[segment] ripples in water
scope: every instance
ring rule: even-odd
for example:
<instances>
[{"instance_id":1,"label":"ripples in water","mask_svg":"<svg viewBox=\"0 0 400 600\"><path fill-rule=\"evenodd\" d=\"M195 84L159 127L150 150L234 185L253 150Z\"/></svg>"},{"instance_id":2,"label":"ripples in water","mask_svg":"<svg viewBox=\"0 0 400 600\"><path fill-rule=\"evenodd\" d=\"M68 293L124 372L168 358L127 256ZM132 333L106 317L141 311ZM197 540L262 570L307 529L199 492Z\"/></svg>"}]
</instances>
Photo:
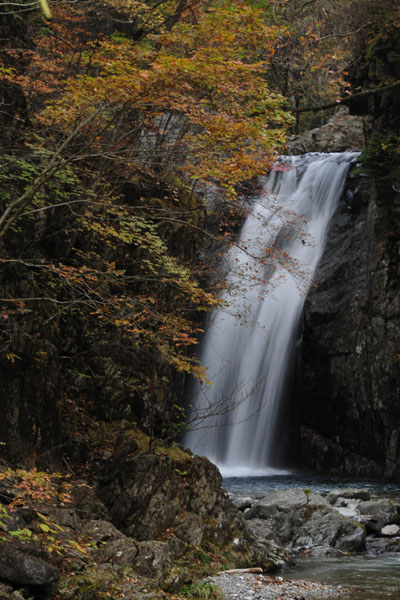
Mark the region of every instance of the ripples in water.
<instances>
[{"instance_id":1,"label":"ripples in water","mask_svg":"<svg viewBox=\"0 0 400 600\"><path fill-rule=\"evenodd\" d=\"M226 472L221 474L226 475L223 480L223 486L231 495L238 496L262 497L272 491L280 489L286 489L294 487L300 487L313 490L315 492L324 494L333 489L346 487L368 489L372 496L396 497L400 497L400 482L391 482L380 480L373 480L370 478L358 478L295 472L281 471L270 469L268 474L262 473L259 475L254 474L247 476L232 476L235 472Z\"/></svg>"}]
</instances>

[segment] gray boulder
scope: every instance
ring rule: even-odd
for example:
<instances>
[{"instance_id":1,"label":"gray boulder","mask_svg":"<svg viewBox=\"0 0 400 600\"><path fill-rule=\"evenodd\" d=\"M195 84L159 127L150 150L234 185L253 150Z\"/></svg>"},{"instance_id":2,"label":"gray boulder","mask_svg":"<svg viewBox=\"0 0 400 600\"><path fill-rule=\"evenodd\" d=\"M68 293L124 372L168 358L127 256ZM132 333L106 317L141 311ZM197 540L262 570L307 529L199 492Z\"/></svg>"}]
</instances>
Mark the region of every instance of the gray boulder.
<instances>
[{"instance_id":1,"label":"gray boulder","mask_svg":"<svg viewBox=\"0 0 400 600\"><path fill-rule=\"evenodd\" d=\"M254 501L251 497L239 497L232 500L233 505L239 510L241 511L245 511L246 509L251 508L252 505Z\"/></svg>"},{"instance_id":2,"label":"gray boulder","mask_svg":"<svg viewBox=\"0 0 400 600\"><path fill-rule=\"evenodd\" d=\"M125 537L124 534L120 531L111 523L107 521L99 520L90 520L85 522L81 530L83 535L89 540L93 542L100 542L105 543L126 538Z\"/></svg>"},{"instance_id":3,"label":"gray boulder","mask_svg":"<svg viewBox=\"0 0 400 600\"><path fill-rule=\"evenodd\" d=\"M352 499L357 499L361 500L366 501L370 500L370 493L367 489L347 488L337 489L330 491L327 497L328 502L332 505L336 503L339 498Z\"/></svg>"},{"instance_id":4,"label":"gray boulder","mask_svg":"<svg viewBox=\"0 0 400 600\"><path fill-rule=\"evenodd\" d=\"M330 547L347 552L353 552L361 550L365 544L365 529L351 520L344 517L336 511L323 507L317 507L308 519L306 518L293 540L292 544L294 548L303 546L307 547L318 546Z\"/></svg>"},{"instance_id":5,"label":"gray boulder","mask_svg":"<svg viewBox=\"0 0 400 600\"><path fill-rule=\"evenodd\" d=\"M343 516L331 506L329 502L319 494L306 490L295 488L295 489L275 491L255 503L248 513L250 526L255 533L260 535L263 530L260 525L260 520L264 521L264 535L272 537L281 544L292 550L297 550L301 548L313 548L317 547L332 548L348 552L357 551L363 548L365 543L365 527Z\"/></svg>"},{"instance_id":6,"label":"gray boulder","mask_svg":"<svg viewBox=\"0 0 400 600\"><path fill-rule=\"evenodd\" d=\"M361 521L370 531L380 533L385 526L393 524L398 525L400 524L400 505L388 499L383 499L381 500L375 500L361 503L358 508L358 509L362 516Z\"/></svg>"},{"instance_id":7,"label":"gray boulder","mask_svg":"<svg viewBox=\"0 0 400 600\"><path fill-rule=\"evenodd\" d=\"M49 593L60 576L58 569L41 558L28 554L17 549L11 544L4 543L0 545L0 580L10 583L19 587L26 587Z\"/></svg>"},{"instance_id":8,"label":"gray boulder","mask_svg":"<svg viewBox=\"0 0 400 600\"><path fill-rule=\"evenodd\" d=\"M253 518L255 519L248 520L247 524L250 531L254 534L256 538L264 542L264 541L269 540L273 540L275 536L273 530L267 521L263 519Z\"/></svg>"},{"instance_id":9,"label":"gray boulder","mask_svg":"<svg viewBox=\"0 0 400 600\"><path fill-rule=\"evenodd\" d=\"M299 487L286 490L276 490L255 502L246 516L247 519L259 518L264 519L272 518L277 520L281 516L287 515L291 513L295 513L305 507L308 502L308 497L305 491Z\"/></svg>"},{"instance_id":10,"label":"gray boulder","mask_svg":"<svg viewBox=\"0 0 400 600\"><path fill-rule=\"evenodd\" d=\"M131 539L123 536L121 538L105 543L100 544L99 548L97 549L92 557L95 563L100 564L106 564L111 563L127 567L130 566L134 566L136 558L138 554L138 544Z\"/></svg>"}]
</instances>

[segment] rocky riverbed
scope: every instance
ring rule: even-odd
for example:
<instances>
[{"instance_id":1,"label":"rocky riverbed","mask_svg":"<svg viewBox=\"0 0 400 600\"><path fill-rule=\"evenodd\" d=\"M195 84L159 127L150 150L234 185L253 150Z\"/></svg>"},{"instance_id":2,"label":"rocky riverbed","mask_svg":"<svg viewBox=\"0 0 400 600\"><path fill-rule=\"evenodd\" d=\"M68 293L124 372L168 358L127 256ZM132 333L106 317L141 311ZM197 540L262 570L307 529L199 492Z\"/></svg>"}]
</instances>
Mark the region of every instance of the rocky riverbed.
<instances>
[{"instance_id":1,"label":"rocky riverbed","mask_svg":"<svg viewBox=\"0 0 400 600\"><path fill-rule=\"evenodd\" d=\"M275 490L259 498L238 496L233 498L233 502L246 518L248 526L257 539L277 543L287 551L293 562L301 563L306 556L316 564L323 559L325 565L334 560L336 569L338 560L360 560L364 557L382 556L388 553L400 553L400 504L397 500L373 496L368 489L350 488L336 489L322 495L302 487L283 490ZM219 587L227 600L243 599L256 600L301 599L351 597L356 593L352 585L340 585L341 580L336 580L339 585L327 585L313 581L295 581L279 576L235 572L220 574L207 580ZM368 593L368 582L365 582L364 592Z\"/></svg>"},{"instance_id":2,"label":"rocky riverbed","mask_svg":"<svg viewBox=\"0 0 400 600\"><path fill-rule=\"evenodd\" d=\"M400 501L388 498L372 498L369 490L348 488L333 490L324 496L303 488L273 491L261 498L237 497L233 501L237 508L243 512L249 527L258 540L272 540L280 545L293 556L300 554L326 555L339 556L343 554L368 551L372 553L393 552L400 552Z\"/></svg>"},{"instance_id":3,"label":"rocky riverbed","mask_svg":"<svg viewBox=\"0 0 400 600\"><path fill-rule=\"evenodd\" d=\"M306 600L334 598L345 594L348 590L341 586L335 586L325 585L309 581L292 581L283 577L277 576L273 577L259 574L245 573L224 573L206 580L218 586L226 600Z\"/></svg>"}]
</instances>

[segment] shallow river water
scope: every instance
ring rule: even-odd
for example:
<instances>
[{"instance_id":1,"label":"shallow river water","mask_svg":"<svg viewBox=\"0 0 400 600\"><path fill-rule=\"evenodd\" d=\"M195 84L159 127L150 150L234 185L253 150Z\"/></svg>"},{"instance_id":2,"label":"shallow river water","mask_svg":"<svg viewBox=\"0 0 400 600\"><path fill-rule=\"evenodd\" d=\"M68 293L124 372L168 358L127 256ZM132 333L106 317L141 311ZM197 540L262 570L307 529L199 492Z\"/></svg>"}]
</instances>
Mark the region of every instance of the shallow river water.
<instances>
[{"instance_id":1,"label":"shallow river water","mask_svg":"<svg viewBox=\"0 0 400 600\"><path fill-rule=\"evenodd\" d=\"M288 570L284 576L294 580L301 579L312 580L320 583L338 585L355 588L345 600L400 600L400 553L391 553L375 557L359 555L350 557L307 559L296 560L296 565Z\"/></svg>"},{"instance_id":2,"label":"shallow river water","mask_svg":"<svg viewBox=\"0 0 400 600\"><path fill-rule=\"evenodd\" d=\"M377 556L369 555L368 551L362 554L337 558L332 557L296 558L296 565L290 568L284 573L285 577L292 579L307 579L322 583L355 588L350 594L345 596L346 600L400 600L400 552L382 554ZM274 490L295 487L307 488L319 493L325 493L333 489L347 487L368 489L373 497L383 497L400 498L400 482L387 482L362 478L349 478L317 475L305 473L292 473L272 470L268 476L256 477L226 477L223 481L223 485L230 495L235 497L242 496L261 497Z\"/></svg>"}]
</instances>

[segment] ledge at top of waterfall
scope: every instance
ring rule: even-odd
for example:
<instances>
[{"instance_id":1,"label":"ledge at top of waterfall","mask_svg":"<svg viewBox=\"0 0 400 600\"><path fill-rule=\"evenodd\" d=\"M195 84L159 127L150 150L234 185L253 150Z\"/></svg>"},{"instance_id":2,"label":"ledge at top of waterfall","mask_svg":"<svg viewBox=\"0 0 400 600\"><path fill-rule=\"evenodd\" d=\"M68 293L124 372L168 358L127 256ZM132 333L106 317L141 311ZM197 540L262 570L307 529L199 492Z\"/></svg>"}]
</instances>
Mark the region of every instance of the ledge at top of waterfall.
<instances>
[{"instance_id":1,"label":"ledge at top of waterfall","mask_svg":"<svg viewBox=\"0 0 400 600\"><path fill-rule=\"evenodd\" d=\"M292 363L299 322L305 298L324 248L330 222L343 192L350 164L356 160L358 153L316 154L279 158L275 168L263 183L263 191L254 201L242 228L238 242L223 258L222 267L227 283L222 306L211 314L201 346L200 361L206 368L210 385L193 384L190 402L190 413L185 443L196 453L205 455L218 465L223 473L233 472L264 475L278 464L288 444L288 434L284 426L284 399Z\"/></svg>"}]
</instances>

